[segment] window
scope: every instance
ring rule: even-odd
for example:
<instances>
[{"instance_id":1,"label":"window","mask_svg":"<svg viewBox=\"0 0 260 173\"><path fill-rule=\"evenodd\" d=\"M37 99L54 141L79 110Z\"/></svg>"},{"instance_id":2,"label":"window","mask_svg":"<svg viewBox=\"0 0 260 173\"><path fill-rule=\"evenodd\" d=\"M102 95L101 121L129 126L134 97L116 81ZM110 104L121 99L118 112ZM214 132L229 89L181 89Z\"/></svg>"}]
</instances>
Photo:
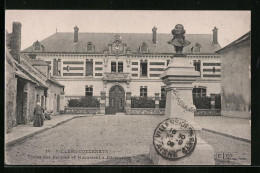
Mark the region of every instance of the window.
<instances>
[{"instance_id":1,"label":"window","mask_svg":"<svg viewBox=\"0 0 260 173\"><path fill-rule=\"evenodd\" d=\"M93 76L93 60L86 60L86 76Z\"/></svg>"},{"instance_id":2,"label":"window","mask_svg":"<svg viewBox=\"0 0 260 173\"><path fill-rule=\"evenodd\" d=\"M141 76L147 76L147 61L144 61L140 63Z\"/></svg>"},{"instance_id":3,"label":"window","mask_svg":"<svg viewBox=\"0 0 260 173\"><path fill-rule=\"evenodd\" d=\"M199 59L198 62L195 60L194 61L195 71L199 71L200 73L201 69L201 61Z\"/></svg>"},{"instance_id":4,"label":"window","mask_svg":"<svg viewBox=\"0 0 260 173\"><path fill-rule=\"evenodd\" d=\"M39 94L38 96L37 94L36 101L36 102L40 102Z\"/></svg>"},{"instance_id":5,"label":"window","mask_svg":"<svg viewBox=\"0 0 260 173\"><path fill-rule=\"evenodd\" d=\"M116 72L116 62L111 62L111 72L117 73Z\"/></svg>"},{"instance_id":6,"label":"window","mask_svg":"<svg viewBox=\"0 0 260 173\"><path fill-rule=\"evenodd\" d=\"M199 43L196 43L193 50L195 52L200 52L201 46Z\"/></svg>"},{"instance_id":7,"label":"window","mask_svg":"<svg viewBox=\"0 0 260 173\"><path fill-rule=\"evenodd\" d=\"M60 76L61 74L61 59L56 60L58 59L54 59L53 62L53 75L56 76Z\"/></svg>"},{"instance_id":8,"label":"window","mask_svg":"<svg viewBox=\"0 0 260 173\"><path fill-rule=\"evenodd\" d=\"M147 52L147 47L144 43L141 47L141 52Z\"/></svg>"},{"instance_id":9,"label":"window","mask_svg":"<svg viewBox=\"0 0 260 173\"><path fill-rule=\"evenodd\" d=\"M40 44L35 44L35 50L40 50Z\"/></svg>"},{"instance_id":10,"label":"window","mask_svg":"<svg viewBox=\"0 0 260 173\"><path fill-rule=\"evenodd\" d=\"M44 108L44 96L41 96L41 107Z\"/></svg>"},{"instance_id":11,"label":"window","mask_svg":"<svg viewBox=\"0 0 260 173\"><path fill-rule=\"evenodd\" d=\"M215 67L213 67L213 73L217 72L216 71Z\"/></svg>"},{"instance_id":12,"label":"window","mask_svg":"<svg viewBox=\"0 0 260 173\"><path fill-rule=\"evenodd\" d=\"M38 51L42 50L43 51L44 50L44 46L37 40L38 41L34 42L33 47L34 47L34 51Z\"/></svg>"},{"instance_id":13,"label":"window","mask_svg":"<svg viewBox=\"0 0 260 173\"><path fill-rule=\"evenodd\" d=\"M53 61L53 75L56 76L57 74L57 60L55 58Z\"/></svg>"},{"instance_id":14,"label":"window","mask_svg":"<svg viewBox=\"0 0 260 173\"><path fill-rule=\"evenodd\" d=\"M118 62L118 71L119 73L123 72L123 62Z\"/></svg>"},{"instance_id":15,"label":"window","mask_svg":"<svg viewBox=\"0 0 260 173\"><path fill-rule=\"evenodd\" d=\"M116 73L123 73L123 62L118 62L112 61L111 64L111 72Z\"/></svg>"},{"instance_id":16,"label":"window","mask_svg":"<svg viewBox=\"0 0 260 173\"><path fill-rule=\"evenodd\" d=\"M92 51L92 45L90 44L87 45L87 50L88 52Z\"/></svg>"},{"instance_id":17,"label":"window","mask_svg":"<svg viewBox=\"0 0 260 173\"><path fill-rule=\"evenodd\" d=\"M194 49L194 52L200 52L200 48L197 44Z\"/></svg>"},{"instance_id":18,"label":"window","mask_svg":"<svg viewBox=\"0 0 260 173\"><path fill-rule=\"evenodd\" d=\"M61 74L61 60L59 58L57 64L58 68L57 66L58 74L56 75L60 76Z\"/></svg>"},{"instance_id":19,"label":"window","mask_svg":"<svg viewBox=\"0 0 260 173\"><path fill-rule=\"evenodd\" d=\"M167 67L169 64L170 60L167 60Z\"/></svg>"},{"instance_id":20,"label":"window","mask_svg":"<svg viewBox=\"0 0 260 173\"><path fill-rule=\"evenodd\" d=\"M86 86L85 91L85 96L93 96L93 86Z\"/></svg>"},{"instance_id":21,"label":"window","mask_svg":"<svg viewBox=\"0 0 260 173\"><path fill-rule=\"evenodd\" d=\"M142 43L142 45L140 47L140 52L143 53L148 53L148 45L146 43Z\"/></svg>"},{"instance_id":22,"label":"window","mask_svg":"<svg viewBox=\"0 0 260 173\"><path fill-rule=\"evenodd\" d=\"M140 97L147 97L147 86L142 87L141 85L140 90Z\"/></svg>"},{"instance_id":23,"label":"window","mask_svg":"<svg viewBox=\"0 0 260 173\"><path fill-rule=\"evenodd\" d=\"M206 88L193 88L192 94L193 92L193 98L202 97L206 97Z\"/></svg>"},{"instance_id":24,"label":"window","mask_svg":"<svg viewBox=\"0 0 260 173\"><path fill-rule=\"evenodd\" d=\"M166 98L166 91L164 87L162 87L161 90L161 99Z\"/></svg>"},{"instance_id":25,"label":"window","mask_svg":"<svg viewBox=\"0 0 260 173\"><path fill-rule=\"evenodd\" d=\"M95 52L95 47L92 42L88 42L86 46L87 50L87 52Z\"/></svg>"}]
</instances>

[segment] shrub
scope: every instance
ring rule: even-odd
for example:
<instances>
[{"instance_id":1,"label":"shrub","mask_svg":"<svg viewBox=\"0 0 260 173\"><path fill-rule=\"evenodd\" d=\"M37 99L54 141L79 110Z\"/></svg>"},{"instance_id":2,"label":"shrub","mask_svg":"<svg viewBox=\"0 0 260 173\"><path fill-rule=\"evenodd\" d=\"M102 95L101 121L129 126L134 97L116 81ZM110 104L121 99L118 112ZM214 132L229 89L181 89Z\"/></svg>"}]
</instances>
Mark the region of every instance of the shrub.
<instances>
[{"instance_id":1,"label":"shrub","mask_svg":"<svg viewBox=\"0 0 260 173\"><path fill-rule=\"evenodd\" d=\"M92 96L87 96L83 97L79 99L72 99L68 101L68 106L71 107L99 107L100 105L100 101L94 97Z\"/></svg>"},{"instance_id":2,"label":"shrub","mask_svg":"<svg viewBox=\"0 0 260 173\"><path fill-rule=\"evenodd\" d=\"M215 108L217 109L221 109L221 96L219 93L217 96L216 94L215 101Z\"/></svg>"},{"instance_id":3,"label":"shrub","mask_svg":"<svg viewBox=\"0 0 260 173\"><path fill-rule=\"evenodd\" d=\"M79 107L79 100L77 99L71 99L69 100L68 101L68 106L71 107Z\"/></svg>"},{"instance_id":4,"label":"shrub","mask_svg":"<svg viewBox=\"0 0 260 173\"><path fill-rule=\"evenodd\" d=\"M211 98L209 97L196 97L198 98L193 97L193 103L197 109L211 109Z\"/></svg>"},{"instance_id":5,"label":"shrub","mask_svg":"<svg viewBox=\"0 0 260 173\"><path fill-rule=\"evenodd\" d=\"M166 97L162 98L159 102L159 108L165 108L166 106Z\"/></svg>"},{"instance_id":6,"label":"shrub","mask_svg":"<svg viewBox=\"0 0 260 173\"><path fill-rule=\"evenodd\" d=\"M146 97L131 97L131 108L155 108L155 101L153 99Z\"/></svg>"}]
</instances>

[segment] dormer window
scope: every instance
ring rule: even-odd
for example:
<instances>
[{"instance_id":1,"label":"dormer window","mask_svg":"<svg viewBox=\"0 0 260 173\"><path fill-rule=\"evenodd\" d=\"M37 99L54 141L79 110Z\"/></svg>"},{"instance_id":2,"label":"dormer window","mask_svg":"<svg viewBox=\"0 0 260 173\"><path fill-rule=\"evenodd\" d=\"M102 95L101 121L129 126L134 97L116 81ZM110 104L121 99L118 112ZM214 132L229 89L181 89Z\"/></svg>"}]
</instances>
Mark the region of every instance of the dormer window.
<instances>
[{"instance_id":1,"label":"dormer window","mask_svg":"<svg viewBox=\"0 0 260 173\"><path fill-rule=\"evenodd\" d=\"M87 52L95 52L95 47L93 43L92 42L88 42L86 45Z\"/></svg>"},{"instance_id":2,"label":"dormer window","mask_svg":"<svg viewBox=\"0 0 260 173\"><path fill-rule=\"evenodd\" d=\"M196 43L193 49L194 52L196 53L200 52L201 46L199 43Z\"/></svg>"},{"instance_id":3,"label":"dormer window","mask_svg":"<svg viewBox=\"0 0 260 173\"><path fill-rule=\"evenodd\" d=\"M149 49L148 51L148 45L146 43L142 43L142 44L139 49L140 49L140 52L143 53L148 53Z\"/></svg>"},{"instance_id":4,"label":"dormer window","mask_svg":"<svg viewBox=\"0 0 260 173\"><path fill-rule=\"evenodd\" d=\"M35 45L35 50L40 50L40 44L36 44L38 45Z\"/></svg>"},{"instance_id":5,"label":"dormer window","mask_svg":"<svg viewBox=\"0 0 260 173\"><path fill-rule=\"evenodd\" d=\"M33 45L34 49L34 51L43 51L44 50L44 46L37 40Z\"/></svg>"}]
</instances>

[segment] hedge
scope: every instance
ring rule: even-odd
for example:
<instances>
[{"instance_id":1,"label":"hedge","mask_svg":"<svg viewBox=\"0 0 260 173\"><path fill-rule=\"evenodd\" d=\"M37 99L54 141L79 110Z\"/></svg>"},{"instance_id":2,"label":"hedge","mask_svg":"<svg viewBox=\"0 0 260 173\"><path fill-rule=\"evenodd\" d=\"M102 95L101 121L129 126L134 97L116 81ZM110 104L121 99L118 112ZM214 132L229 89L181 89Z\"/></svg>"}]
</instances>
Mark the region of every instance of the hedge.
<instances>
[{"instance_id":1,"label":"hedge","mask_svg":"<svg viewBox=\"0 0 260 173\"><path fill-rule=\"evenodd\" d=\"M159 102L159 108L165 108L166 106L166 97L162 98Z\"/></svg>"},{"instance_id":2,"label":"hedge","mask_svg":"<svg viewBox=\"0 0 260 173\"><path fill-rule=\"evenodd\" d=\"M193 103L197 109L211 109L211 98L209 97L193 97Z\"/></svg>"},{"instance_id":3,"label":"hedge","mask_svg":"<svg viewBox=\"0 0 260 173\"><path fill-rule=\"evenodd\" d=\"M131 108L155 108L155 100L151 99L152 98L142 97L131 97Z\"/></svg>"},{"instance_id":4,"label":"hedge","mask_svg":"<svg viewBox=\"0 0 260 173\"><path fill-rule=\"evenodd\" d=\"M217 109L221 109L221 96L219 93L217 96L216 94L215 101L215 108Z\"/></svg>"},{"instance_id":5,"label":"hedge","mask_svg":"<svg viewBox=\"0 0 260 173\"><path fill-rule=\"evenodd\" d=\"M99 107L100 105L100 101L94 97L92 96L87 96L83 97L79 99L70 99L68 102L68 106L71 107Z\"/></svg>"}]
</instances>

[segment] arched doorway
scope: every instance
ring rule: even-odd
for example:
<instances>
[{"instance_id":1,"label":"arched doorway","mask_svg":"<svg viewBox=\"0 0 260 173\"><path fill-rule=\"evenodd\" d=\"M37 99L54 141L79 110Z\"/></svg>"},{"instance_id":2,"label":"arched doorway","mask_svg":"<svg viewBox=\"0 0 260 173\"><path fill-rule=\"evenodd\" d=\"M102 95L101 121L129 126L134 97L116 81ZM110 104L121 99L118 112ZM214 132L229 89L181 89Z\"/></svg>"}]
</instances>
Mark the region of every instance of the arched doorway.
<instances>
[{"instance_id":1,"label":"arched doorway","mask_svg":"<svg viewBox=\"0 0 260 173\"><path fill-rule=\"evenodd\" d=\"M124 112L125 100L125 94L124 90L121 86L117 85L116 85L112 87L109 92L109 112L110 114L114 114L118 112Z\"/></svg>"}]
</instances>

